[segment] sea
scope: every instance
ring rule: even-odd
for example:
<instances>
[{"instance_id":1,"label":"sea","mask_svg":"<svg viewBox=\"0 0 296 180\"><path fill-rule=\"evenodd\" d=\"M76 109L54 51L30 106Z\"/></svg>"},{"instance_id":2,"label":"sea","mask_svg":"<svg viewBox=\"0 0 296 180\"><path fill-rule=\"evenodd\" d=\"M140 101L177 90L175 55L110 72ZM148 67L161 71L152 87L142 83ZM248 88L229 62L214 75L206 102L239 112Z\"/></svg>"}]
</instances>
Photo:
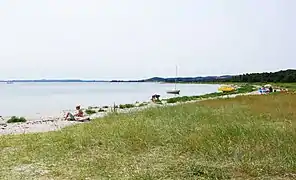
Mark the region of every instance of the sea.
<instances>
[{"instance_id":1,"label":"sea","mask_svg":"<svg viewBox=\"0 0 296 180\"><path fill-rule=\"evenodd\" d=\"M150 101L152 94L159 94L161 98L165 98L181 96L186 96L199 95L216 92L218 89L219 85L207 84L177 84L177 89L181 90L180 95L167 94L166 91L176 88L174 84L160 83L144 83L112 82L81 82L77 83L53 82L31 82L29 83L15 83L11 84L1 83L0 86L0 116L6 117L13 116L21 116L33 118L48 116L59 116L62 111L73 110L76 105L81 105L83 109L92 106L109 106L114 104L123 104L147 101Z\"/></svg>"}]
</instances>

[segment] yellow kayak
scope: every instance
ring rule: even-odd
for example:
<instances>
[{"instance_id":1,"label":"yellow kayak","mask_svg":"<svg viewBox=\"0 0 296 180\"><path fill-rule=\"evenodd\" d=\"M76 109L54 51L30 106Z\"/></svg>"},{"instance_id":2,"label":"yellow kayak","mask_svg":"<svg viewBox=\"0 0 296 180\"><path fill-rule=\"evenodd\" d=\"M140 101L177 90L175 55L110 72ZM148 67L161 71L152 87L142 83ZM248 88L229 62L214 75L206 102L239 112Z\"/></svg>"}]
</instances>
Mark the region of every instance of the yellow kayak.
<instances>
[{"instance_id":1,"label":"yellow kayak","mask_svg":"<svg viewBox=\"0 0 296 180\"><path fill-rule=\"evenodd\" d=\"M235 88L230 86L222 86L218 88L219 91L226 92L230 92L235 90Z\"/></svg>"}]
</instances>

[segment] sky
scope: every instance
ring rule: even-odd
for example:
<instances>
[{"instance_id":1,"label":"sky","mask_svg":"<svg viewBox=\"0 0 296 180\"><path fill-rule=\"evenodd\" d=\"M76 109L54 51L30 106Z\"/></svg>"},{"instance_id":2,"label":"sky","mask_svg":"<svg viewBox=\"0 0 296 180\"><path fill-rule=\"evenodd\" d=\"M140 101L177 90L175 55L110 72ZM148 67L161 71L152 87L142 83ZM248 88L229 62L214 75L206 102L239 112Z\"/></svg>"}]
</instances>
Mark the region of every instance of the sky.
<instances>
[{"instance_id":1,"label":"sky","mask_svg":"<svg viewBox=\"0 0 296 180\"><path fill-rule=\"evenodd\" d=\"M236 74L251 72L266 72L296 68L296 19L296 0L290 0L151 0L147 1L135 0L82 0L9 0L0 2L0 79L59 79L63 78L80 79L101 79L105 80L118 79L139 79L157 76L168 77L175 77L175 67L178 66L178 76L198 76Z\"/></svg>"}]
</instances>

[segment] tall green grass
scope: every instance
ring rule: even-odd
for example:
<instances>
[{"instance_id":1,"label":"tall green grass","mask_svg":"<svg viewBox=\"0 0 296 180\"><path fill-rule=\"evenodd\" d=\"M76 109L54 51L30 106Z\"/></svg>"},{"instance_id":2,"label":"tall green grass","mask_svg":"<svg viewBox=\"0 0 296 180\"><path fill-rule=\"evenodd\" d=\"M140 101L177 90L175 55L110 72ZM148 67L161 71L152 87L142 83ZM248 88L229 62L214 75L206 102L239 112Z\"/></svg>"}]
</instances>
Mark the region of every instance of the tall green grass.
<instances>
[{"instance_id":1,"label":"tall green grass","mask_svg":"<svg viewBox=\"0 0 296 180\"><path fill-rule=\"evenodd\" d=\"M256 178L264 179L294 179L296 172L296 95L290 94L276 94L248 97L239 97L232 99L209 100L197 103L180 105L172 107L160 107L129 114L116 114L88 123L72 126L57 132L10 136L0 136L1 162L0 174L3 179L107 179L248 179Z\"/></svg>"}]
</instances>

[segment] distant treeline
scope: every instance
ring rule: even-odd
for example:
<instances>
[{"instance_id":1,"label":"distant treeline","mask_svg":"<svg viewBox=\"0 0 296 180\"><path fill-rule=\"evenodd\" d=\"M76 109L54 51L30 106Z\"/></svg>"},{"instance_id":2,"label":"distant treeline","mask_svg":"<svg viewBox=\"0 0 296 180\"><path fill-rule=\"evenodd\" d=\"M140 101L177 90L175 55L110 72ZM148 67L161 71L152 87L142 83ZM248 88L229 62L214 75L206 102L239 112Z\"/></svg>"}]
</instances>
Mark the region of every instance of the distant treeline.
<instances>
[{"instance_id":1,"label":"distant treeline","mask_svg":"<svg viewBox=\"0 0 296 180\"><path fill-rule=\"evenodd\" d=\"M162 82L171 83L176 82L181 83L208 82L278 82L287 83L296 82L296 70L288 69L290 70L283 70L276 72L253 73L249 73L240 75L230 76L229 75L223 76L216 76L196 77L186 77L168 78L164 78L156 77L144 80L137 81L140 82Z\"/></svg>"},{"instance_id":2,"label":"distant treeline","mask_svg":"<svg viewBox=\"0 0 296 180\"><path fill-rule=\"evenodd\" d=\"M234 76L230 77L232 78L226 79L221 80L219 81L228 82L276 82L289 83L296 82L296 70L288 69L290 70L284 70L276 72L272 72L268 73L269 72L259 73L253 73Z\"/></svg>"}]
</instances>

